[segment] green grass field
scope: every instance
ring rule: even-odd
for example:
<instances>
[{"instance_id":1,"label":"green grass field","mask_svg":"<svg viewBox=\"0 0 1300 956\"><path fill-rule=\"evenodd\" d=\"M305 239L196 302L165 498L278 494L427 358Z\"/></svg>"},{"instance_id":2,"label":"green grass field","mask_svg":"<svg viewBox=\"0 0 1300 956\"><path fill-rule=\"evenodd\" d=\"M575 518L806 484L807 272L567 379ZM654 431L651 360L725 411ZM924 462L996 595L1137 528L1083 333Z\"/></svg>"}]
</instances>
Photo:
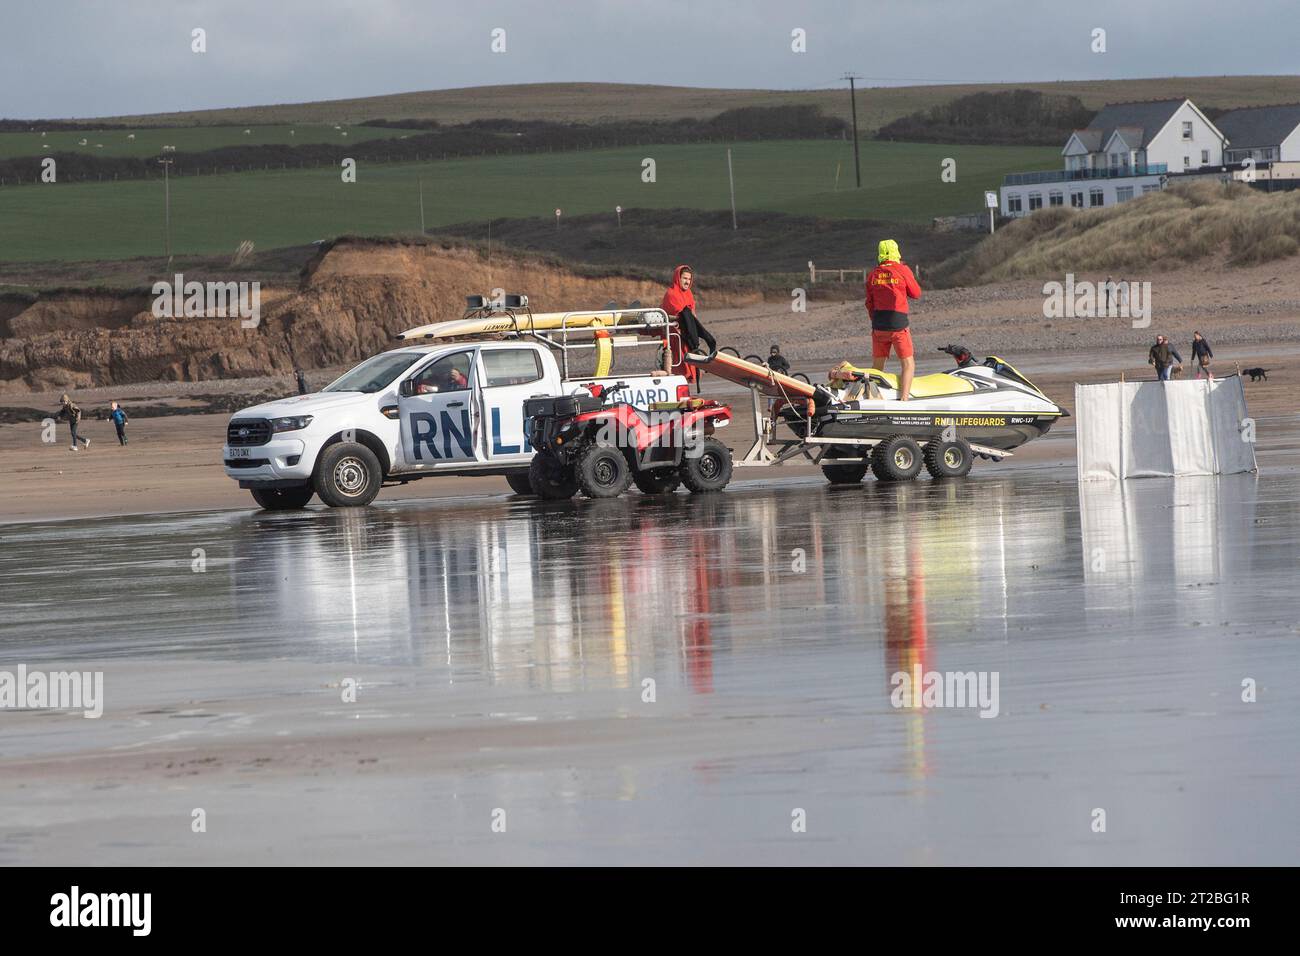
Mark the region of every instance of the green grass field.
<instances>
[{"instance_id":1,"label":"green grass field","mask_svg":"<svg viewBox=\"0 0 1300 956\"><path fill-rule=\"evenodd\" d=\"M323 169L177 178L172 181L173 250L178 253L231 253L242 240L252 240L260 250L295 245L344 234L383 235L419 232L419 182L423 181L425 222L428 227L505 217L553 217L556 206L571 214L614 212L614 207L725 209L729 204L726 147L718 143L490 157L415 164L361 164L355 184L343 184L338 171ZM982 210L982 191L997 187L1004 172L1057 167L1060 151L1051 147L974 147L862 142L863 189L854 189L852 145L841 140L738 143L732 147L741 230L748 209L817 216L927 221L933 216ZM36 185L0 188L0 261L117 259L162 254L163 188L160 180L97 184ZM947 156L957 160L956 183L941 182L941 163ZM657 182L641 182L642 158L656 159ZM634 228L634 218L625 218L625 228Z\"/></svg>"},{"instance_id":2,"label":"green grass field","mask_svg":"<svg viewBox=\"0 0 1300 956\"><path fill-rule=\"evenodd\" d=\"M222 126L87 131L7 132L0 133L0 159L31 156L60 152L81 152L98 156L155 156L160 154L164 145L170 145L183 152L203 151L227 146L292 145L350 142L413 134L419 131L371 127L347 127L337 130L331 125L273 126Z\"/></svg>"}]
</instances>

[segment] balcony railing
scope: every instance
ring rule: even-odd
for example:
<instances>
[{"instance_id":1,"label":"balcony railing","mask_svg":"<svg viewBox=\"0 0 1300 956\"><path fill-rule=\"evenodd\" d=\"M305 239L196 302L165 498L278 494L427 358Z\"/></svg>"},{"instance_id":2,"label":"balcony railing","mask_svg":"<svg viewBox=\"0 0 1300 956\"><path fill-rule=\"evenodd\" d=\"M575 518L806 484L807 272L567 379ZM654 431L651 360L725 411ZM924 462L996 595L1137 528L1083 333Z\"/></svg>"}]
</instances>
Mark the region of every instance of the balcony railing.
<instances>
[{"instance_id":1,"label":"balcony railing","mask_svg":"<svg viewBox=\"0 0 1300 956\"><path fill-rule=\"evenodd\" d=\"M1068 170L1056 170L1005 174L1003 186L1018 186L1062 182L1125 178L1141 176L1168 174L1167 164L1159 163L1131 166L1120 166L1112 168L1103 168Z\"/></svg>"}]
</instances>

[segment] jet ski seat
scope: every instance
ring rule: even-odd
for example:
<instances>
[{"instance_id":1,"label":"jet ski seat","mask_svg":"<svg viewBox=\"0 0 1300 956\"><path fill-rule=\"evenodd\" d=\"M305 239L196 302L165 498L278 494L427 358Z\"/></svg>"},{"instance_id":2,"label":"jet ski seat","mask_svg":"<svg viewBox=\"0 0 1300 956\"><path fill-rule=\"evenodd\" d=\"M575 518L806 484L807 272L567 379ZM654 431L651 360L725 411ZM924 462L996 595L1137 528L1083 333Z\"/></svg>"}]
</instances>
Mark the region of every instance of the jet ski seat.
<instances>
[{"instance_id":1,"label":"jet ski seat","mask_svg":"<svg viewBox=\"0 0 1300 956\"><path fill-rule=\"evenodd\" d=\"M910 392L910 398L925 398L967 393L974 391L974 386L969 382L945 373L934 373L914 377ZM851 380L850 374L857 373L875 384L897 391L898 387L898 378L896 374L877 370L870 368L862 369L844 363L832 371L832 385L840 385ZM846 373L844 378L836 377L837 373Z\"/></svg>"}]
</instances>

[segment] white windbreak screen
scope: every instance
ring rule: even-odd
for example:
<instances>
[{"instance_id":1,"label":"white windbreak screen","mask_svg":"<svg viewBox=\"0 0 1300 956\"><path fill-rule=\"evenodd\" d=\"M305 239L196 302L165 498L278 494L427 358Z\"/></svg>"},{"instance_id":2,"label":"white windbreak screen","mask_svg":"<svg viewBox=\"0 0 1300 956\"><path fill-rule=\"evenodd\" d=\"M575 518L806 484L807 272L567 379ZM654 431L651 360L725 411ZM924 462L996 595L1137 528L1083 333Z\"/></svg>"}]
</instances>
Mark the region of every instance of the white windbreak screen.
<instances>
[{"instance_id":1,"label":"white windbreak screen","mask_svg":"<svg viewBox=\"0 0 1300 956\"><path fill-rule=\"evenodd\" d=\"M1076 385L1076 446L1080 479L1111 479L1226 474L1256 470L1252 427L1247 424L1248 415L1241 378L1235 376L1212 380Z\"/></svg>"}]
</instances>

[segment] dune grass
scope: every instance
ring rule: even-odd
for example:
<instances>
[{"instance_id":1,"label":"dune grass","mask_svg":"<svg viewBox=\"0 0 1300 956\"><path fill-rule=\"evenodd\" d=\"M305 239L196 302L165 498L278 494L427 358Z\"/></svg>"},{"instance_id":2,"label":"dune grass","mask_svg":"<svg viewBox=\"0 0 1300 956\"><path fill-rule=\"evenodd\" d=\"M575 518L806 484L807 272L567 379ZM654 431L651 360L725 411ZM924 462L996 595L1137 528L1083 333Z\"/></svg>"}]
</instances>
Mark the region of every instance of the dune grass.
<instances>
[{"instance_id":1,"label":"dune grass","mask_svg":"<svg viewBox=\"0 0 1300 956\"><path fill-rule=\"evenodd\" d=\"M1113 272L1128 274L1140 269L1160 270L1216 257L1233 265L1250 265L1295 255L1300 249L1300 191L1267 194L1243 185L1202 182L1173 187L1109 209L1082 211L1060 208L1043 210L1013 222L976 246L943 263L934 273L935 280L947 285L972 285L1073 272Z\"/></svg>"}]
</instances>

